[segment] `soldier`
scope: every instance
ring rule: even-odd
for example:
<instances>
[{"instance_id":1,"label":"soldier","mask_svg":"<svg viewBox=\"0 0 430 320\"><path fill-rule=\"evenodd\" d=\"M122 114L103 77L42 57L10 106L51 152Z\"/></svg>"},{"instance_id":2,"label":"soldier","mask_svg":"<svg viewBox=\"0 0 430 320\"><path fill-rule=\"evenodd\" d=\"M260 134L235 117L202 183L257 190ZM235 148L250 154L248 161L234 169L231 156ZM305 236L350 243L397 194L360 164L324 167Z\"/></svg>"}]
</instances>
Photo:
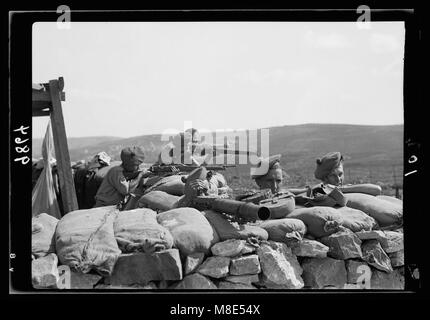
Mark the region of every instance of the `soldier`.
<instances>
[{"instance_id":1,"label":"soldier","mask_svg":"<svg viewBox=\"0 0 430 320\"><path fill-rule=\"evenodd\" d=\"M317 166L314 173L315 177L323 182L323 184L330 184L336 186L342 186L344 179L344 174L343 163L344 159L340 152L331 152L316 160Z\"/></svg>"},{"instance_id":2,"label":"soldier","mask_svg":"<svg viewBox=\"0 0 430 320\"><path fill-rule=\"evenodd\" d=\"M214 146L202 144L200 135L197 129L193 128L189 128L185 132L178 135L170 142L164 146L164 151L159 155L158 164L163 164L162 153L168 154L171 159L172 173L179 173L179 170L173 165L176 164L183 163L194 166L200 166L213 156L208 154L201 156L198 151L205 147L209 148ZM214 171L210 171L206 182L197 180L194 184L196 188L209 188L210 194L214 195L218 195L222 197L228 197L229 192L231 192L224 177L221 173ZM158 181L152 179L152 181Z\"/></svg>"},{"instance_id":3,"label":"soldier","mask_svg":"<svg viewBox=\"0 0 430 320\"><path fill-rule=\"evenodd\" d=\"M260 167L263 161L267 163L267 171L257 174L251 176L259 187L261 189L271 189L272 193L275 194L280 191L281 186L283 182L283 170L280 164L281 154L270 156L271 157L261 160Z\"/></svg>"},{"instance_id":4,"label":"soldier","mask_svg":"<svg viewBox=\"0 0 430 320\"><path fill-rule=\"evenodd\" d=\"M183 133L182 132L177 135L168 143L163 147L163 151L159 155L157 164L173 164L183 163L195 165L200 165L193 157L193 153L200 139L200 136L197 130L198 129L190 128ZM170 162L166 163L164 157L169 158Z\"/></svg>"},{"instance_id":5,"label":"soldier","mask_svg":"<svg viewBox=\"0 0 430 320\"><path fill-rule=\"evenodd\" d=\"M79 161L75 166L74 180L75 188L79 209L85 209L92 208L95 204L95 197L106 173L115 165L120 165L116 161L111 164L111 159L106 152L100 152L87 163L83 160Z\"/></svg>"},{"instance_id":6,"label":"soldier","mask_svg":"<svg viewBox=\"0 0 430 320\"><path fill-rule=\"evenodd\" d=\"M333 188L332 186L336 187L343 193L364 193L376 196L382 194L382 188L378 185L370 183L362 184L356 184L354 185L350 184L344 185L344 159L343 155L339 152L330 152L325 155L321 158L318 158L316 161L317 166L314 174L316 178L322 181L321 188Z\"/></svg>"},{"instance_id":7,"label":"soldier","mask_svg":"<svg viewBox=\"0 0 430 320\"><path fill-rule=\"evenodd\" d=\"M250 190L250 191L240 195L236 197L237 200L246 201L252 201L260 199L264 199L272 196L280 192L288 193L288 190L282 190L281 192L281 187L284 181L284 176L285 174L280 164L281 155L277 154L261 160L259 164L261 172L251 175L251 178L254 179L261 191ZM264 167L261 164L265 163ZM261 171L264 169L265 167L265 171Z\"/></svg>"},{"instance_id":8,"label":"soldier","mask_svg":"<svg viewBox=\"0 0 430 320\"><path fill-rule=\"evenodd\" d=\"M259 187L261 191L252 191L244 195L240 195L235 199L246 202L252 202L255 204L263 205L266 207L270 207L272 219L283 218L295 209L295 201L294 194L287 190L281 188L284 180L285 173L281 166L280 161L281 155L277 154L261 160L260 165L260 172L251 176Z\"/></svg>"},{"instance_id":9,"label":"soldier","mask_svg":"<svg viewBox=\"0 0 430 320\"><path fill-rule=\"evenodd\" d=\"M121 156L122 164L114 167L109 170L102 182L95 197L96 201L95 207L114 205L118 205L126 196L131 194L138 186L144 172L139 169L139 165L143 163L144 157L143 149L139 147L126 147L121 152Z\"/></svg>"}]
</instances>

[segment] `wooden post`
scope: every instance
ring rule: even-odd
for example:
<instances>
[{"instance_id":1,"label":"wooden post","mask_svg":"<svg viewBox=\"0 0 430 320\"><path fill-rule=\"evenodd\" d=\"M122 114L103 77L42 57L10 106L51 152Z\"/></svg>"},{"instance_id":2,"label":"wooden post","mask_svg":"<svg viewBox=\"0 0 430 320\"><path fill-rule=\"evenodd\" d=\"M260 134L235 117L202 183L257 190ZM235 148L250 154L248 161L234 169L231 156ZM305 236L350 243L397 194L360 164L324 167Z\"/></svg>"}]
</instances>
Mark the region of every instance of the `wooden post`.
<instances>
[{"instance_id":1,"label":"wooden post","mask_svg":"<svg viewBox=\"0 0 430 320\"><path fill-rule=\"evenodd\" d=\"M78 209L77 199L76 196L74 182L71 169L71 165L65 128L61 104L61 100L65 100L64 94L62 91L64 86L64 82L62 77L57 80L49 80L49 92L52 103L52 108L50 116L51 120L57 165L59 176L60 187L64 211L66 213Z\"/></svg>"}]
</instances>

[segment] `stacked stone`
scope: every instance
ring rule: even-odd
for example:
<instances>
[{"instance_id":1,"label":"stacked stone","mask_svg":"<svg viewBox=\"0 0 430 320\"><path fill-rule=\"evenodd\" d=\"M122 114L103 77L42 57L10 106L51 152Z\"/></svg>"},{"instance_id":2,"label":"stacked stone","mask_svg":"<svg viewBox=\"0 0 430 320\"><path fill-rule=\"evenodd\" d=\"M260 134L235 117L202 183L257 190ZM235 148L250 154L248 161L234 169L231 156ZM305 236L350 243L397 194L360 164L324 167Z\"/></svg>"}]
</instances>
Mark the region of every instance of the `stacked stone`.
<instances>
[{"instance_id":1,"label":"stacked stone","mask_svg":"<svg viewBox=\"0 0 430 320\"><path fill-rule=\"evenodd\" d=\"M321 252L320 256L310 257L310 253L304 254L303 246L311 247L308 239L297 245L301 249L292 249L301 259L305 288L322 289L332 288L345 289L404 289L404 278L403 233L394 231L381 231L377 230L369 231L353 232L348 229L344 229L338 232L319 239L319 243L313 241L313 247L318 246ZM326 257L322 251L326 251Z\"/></svg>"},{"instance_id":2,"label":"stacked stone","mask_svg":"<svg viewBox=\"0 0 430 320\"><path fill-rule=\"evenodd\" d=\"M143 289L147 290L164 289L193 289L197 290L214 289L224 290L291 289L326 289L330 288L347 289L404 289L404 258L403 235L401 229L394 231L384 231L378 230L354 232L343 227L341 230L328 236L312 240L305 238L296 242L285 242L267 241L251 242L241 239L231 239L216 243L210 247L209 253L196 252L185 255L175 248L152 253L121 253L111 274L103 276L92 272L84 274L60 265L56 254L51 252L32 261L33 284L36 289L51 288L78 289ZM67 276L63 271L70 271Z\"/></svg>"},{"instance_id":3,"label":"stacked stone","mask_svg":"<svg viewBox=\"0 0 430 320\"><path fill-rule=\"evenodd\" d=\"M93 273L83 273L72 270L68 266L59 265L58 256L54 253L47 254L49 255L32 260L32 284L35 289L93 289L102 278L100 275Z\"/></svg>"},{"instance_id":4,"label":"stacked stone","mask_svg":"<svg viewBox=\"0 0 430 320\"><path fill-rule=\"evenodd\" d=\"M201 254L197 254L189 256L185 259L184 272L185 276L182 281L172 286L172 288L179 289L209 289L232 290L255 290L260 288L269 289L298 289L302 288L304 284L301 275L303 271L295 256L286 244L272 241L263 241L258 245L254 243L250 244L246 240L236 239L230 239L213 245L211 249L211 255L206 258Z\"/></svg>"}]
</instances>

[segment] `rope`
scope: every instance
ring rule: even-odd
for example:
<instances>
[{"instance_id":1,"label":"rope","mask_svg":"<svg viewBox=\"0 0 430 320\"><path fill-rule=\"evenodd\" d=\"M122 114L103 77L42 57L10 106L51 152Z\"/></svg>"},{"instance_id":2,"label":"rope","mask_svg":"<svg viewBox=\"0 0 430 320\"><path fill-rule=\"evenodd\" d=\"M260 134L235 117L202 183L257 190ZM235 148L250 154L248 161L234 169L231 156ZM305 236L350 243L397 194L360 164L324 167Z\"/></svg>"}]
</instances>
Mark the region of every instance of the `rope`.
<instances>
[{"instance_id":1,"label":"rope","mask_svg":"<svg viewBox=\"0 0 430 320\"><path fill-rule=\"evenodd\" d=\"M80 266L81 269L86 269L86 267L91 266L96 258L90 260L87 253L90 246L95 236L107 222L108 218L112 213L115 214L117 213L117 209L113 208L111 211L105 214L101 223L93 233L91 234L83 247L81 256L82 258Z\"/></svg>"}]
</instances>

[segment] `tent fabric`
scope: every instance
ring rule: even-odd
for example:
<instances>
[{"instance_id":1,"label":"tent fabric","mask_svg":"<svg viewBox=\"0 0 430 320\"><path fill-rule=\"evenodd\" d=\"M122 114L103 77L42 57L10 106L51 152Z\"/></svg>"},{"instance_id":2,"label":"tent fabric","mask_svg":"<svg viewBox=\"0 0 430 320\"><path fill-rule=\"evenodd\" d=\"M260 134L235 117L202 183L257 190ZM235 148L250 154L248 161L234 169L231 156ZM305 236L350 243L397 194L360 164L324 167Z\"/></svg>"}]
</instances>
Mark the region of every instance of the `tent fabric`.
<instances>
[{"instance_id":1,"label":"tent fabric","mask_svg":"<svg viewBox=\"0 0 430 320\"><path fill-rule=\"evenodd\" d=\"M51 125L51 122L49 121L42 146L42 153L44 164L43 169L32 191L32 215L35 216L41 213L46 213L58 219L61 219L61 213L56 194L52 172L52 164L54 159L54 144Z\"/></svg>"}]
</instances>

